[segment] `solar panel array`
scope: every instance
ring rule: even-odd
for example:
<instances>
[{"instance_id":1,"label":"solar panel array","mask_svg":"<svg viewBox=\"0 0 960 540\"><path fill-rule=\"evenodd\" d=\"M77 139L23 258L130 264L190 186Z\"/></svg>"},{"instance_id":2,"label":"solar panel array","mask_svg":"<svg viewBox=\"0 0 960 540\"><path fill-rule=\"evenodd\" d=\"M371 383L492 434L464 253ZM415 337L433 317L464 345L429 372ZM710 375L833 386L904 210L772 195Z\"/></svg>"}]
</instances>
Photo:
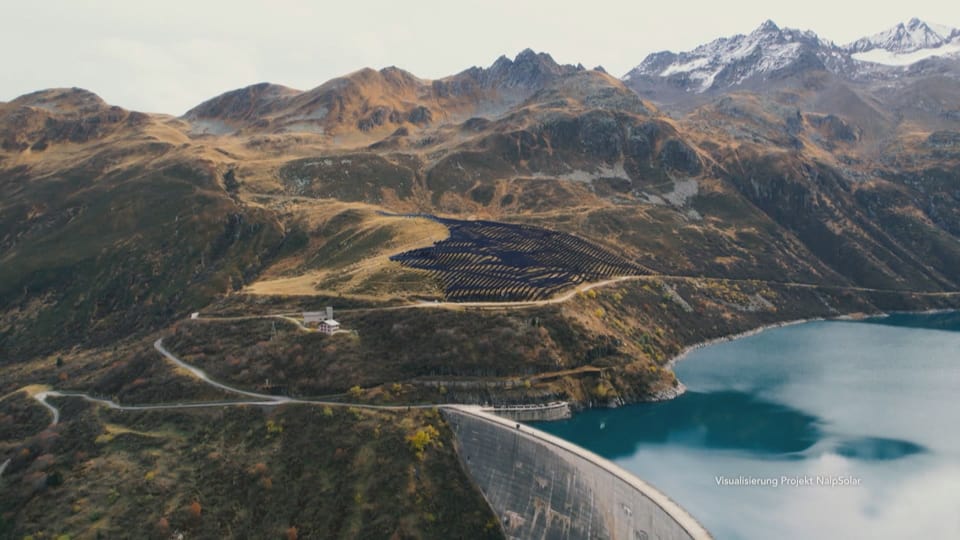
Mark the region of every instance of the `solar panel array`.
<instances>
[{"instance_id":1,"label":"solar panel array","mask_svg":"<svg viewBox=\"0 0 960 540\"><path fill-rule=\"evenodd\" d=\"M569 286L616 276L647 274L645 269L604 248L573 235L532 226L489 221L467 221L433 217L449 229L450 237L431 246L393 255L391 259L409 267L427 270L441 283L447 299L453 301L509 301L542 300Z\"/></svg>"}]
</instances>

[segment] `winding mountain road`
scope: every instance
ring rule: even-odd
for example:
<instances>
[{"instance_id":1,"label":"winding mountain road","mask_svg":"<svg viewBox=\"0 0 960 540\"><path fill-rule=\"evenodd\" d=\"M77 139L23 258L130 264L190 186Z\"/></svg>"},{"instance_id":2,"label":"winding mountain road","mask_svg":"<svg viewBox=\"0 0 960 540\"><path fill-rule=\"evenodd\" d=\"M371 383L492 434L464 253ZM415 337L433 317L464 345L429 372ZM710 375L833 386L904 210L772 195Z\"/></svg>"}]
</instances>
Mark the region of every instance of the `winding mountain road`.
<instances>
[{"instance_id":1,"label":"winding mountain road","mask_svg":"<svg viewBox=\"0 0 960 540\"><path fill-rule=\"evenodd\" d=\"M955 296L960 295L960 291L940 292L911 291L907 290L883 289L849 286L835 286L811 283L764 280L684 276L660 274L621 276L591 283L582 284L560 295L542 300L500 302L451 302L447 301L439 302L422 301L415 304L400 306L394 306L378 309L389 310L411 308L423 308L427 307L444 308L472 307L477 308L497 308L504 309L533 307L566 302L578 294L628 281L645 280L684 281L728 282L737 283L758 283L808 289L815 288L849 291L866 292L912 294L923 296Z\"/></svg>"},{"instance_id":2,"label":"winding mountain road","mask_svg":"<svg viewBox=\"0 0 960 540\"><path fill-rule=\"evenodd\" d=\"M162 344L162 338L158 338L153 345L156 350L166 358L177 366L189 372L196 378L201 380L211 386L227 392L254 398L268 402L290 402L292 398L250 392L221 383L212 379L202 370L184 362L169 351Z\"/></svg>"},{"instance_id":3,"label":"winding mountain road","mask_svg":"<svg viewBox=\"0 0 960 540\"><path fill-rule=\"evenodd\" d=\"M391 410L426 409L440 407L459 407L461 404L434 404L401 406L361 404L293 398L252 392L225 384L213 379L202 370L183 361L163 346L162 338L158 338L153 345L160 354L177 367L184 370L197 379L217 389L251 399L239 400L226 400L192 403L167 403L140 405L121 405L113 401L78 392L64 392L53 390L40 391L32 396L52 413L51 427L60 422L60 411L47 401L47 397L76 397L117 410L132 411L191 409L228 406L274 406L284 404L301 404L337 407L350 407L375 410ZM662 275L635 275L617 277L580 285L565 293L545 300L504 302L436 302L422 301L417 303L391 307L346 309L341 312L354 312L424 308L443 308L447 309L474 308L513 309L563 303L580 293L627 281L657 279L668 281L692 280L774 284L804 288L818 288L867 292L892 292L913 294L925 296L960 296L960 291L942 292L907 291L775 281ZM260 315L225 317L200 317L201 320L222 321L271 318L284 320L293 324L303 331L314 331L302 324L300 320L289 314L266 314Z\"/></svg>"},{"instance_id":4,"label":"winding mountain road","mask_svg":"<svg viewBox=\"0 0 960 540\"><path fill-rule=\"evenodd\" d=\"M475 302L432 302L424 301L408 306L396 306L396 308L403 307L430 307L451 308L462 307L485 308L516 308L531 307L562 303L567 301L580 293L584 293L593 289L605 287L626 281L649 279L653 277L649 275L634 275L632 276L620 276L596 282L581 284L562 294L542 300L497 302L493 301Z\"/></svg>"},{"instance_id":5,"label":"winding mountain road","mask_svg":"<svg viewBox=\"0 0 960 540\"><path fill-rule=\"evenodd\" d=\"M342 313L358 313L432 308L439 309L523 309L562 303L567 301L579 294L629 281L660 280L672 282L694 281L699 282L758 283L796 288L864 292L910 294L921 296L945 297L960 296L960 291L917 291L893 289L881 289L864 287L742 278L730 278L689 276L665 274L646 274L640 275L621 276L590 283L583 283L559 295L542 300L505 301L478 301L462 302L421 300L413 303L383 307L351 308L338 309ZM313 331L303 325L295 313L270 314L226 317L200 317L201 320L221 321L275 318L292 322L304 331Z\"/></svg>"},{"instance_id":6,"label":"winding mountain road","mask_svg":"<svg viewBox=\"0 0 960 540\"><path fill-rule=\"evenodd\" d=\"M258 401L226 401L171 405L165 404L134 406L121 406L114 403L115 407L124 410L144 410L170 408L198 408L208 406L252 405L265 406L288 404L303 404L323 406L351 407L361 409L398 411L412 409L428 409L452 405L448 404L394 405L375 405L322 400L305 399L256 393L247 391L221 383L210 378L205 372L186 363L162 346L162 337L154 342L155 349L176 365L186 369L201 381L222 390L244 396L258 398Z\"/></svg>"},{"instance_id":7,"label":"winding mountain road","mask_svg":"<svg viewBox=\"0 0 960 540\"><path fill-rule=\"evenodd\" d=\"M49 396L57 397L61 393L54 391L45 391L34 394L33 396L39 403L50 411L52 415L50 426L54 426L58 424L60 419L60 414L59 409L48 403L45 399Z\"/></svg>"},{"instance_id":8,"label":"winding mountain road","mask_svg":"<svg viewBox=\"0 0 960 540\"><path fill-rule=\"evenodd\" d=\"M189 403L167 403L136 405L122 405L111 400L92 396L85 393L48 390L34 394L33 398L50 411L53 417L50 426L58 425L61 411L47 401L49 397L68 397L78 398L116 410L127 411L176 410L232 406L276 406L286 404L302 404L318 406L345 407L362 409L399 411L413 409L430 409L438 407L453 406L457 404L388 405L376 405L292 398L252 392L221 383L211 378L202 370L186 363L164 347L161 338L154 341L154 348L164 357L176 366L185 370L195 378L211 386L223 391L254 399L250 400L224 400Z\"/></svg>"}]
</instances>

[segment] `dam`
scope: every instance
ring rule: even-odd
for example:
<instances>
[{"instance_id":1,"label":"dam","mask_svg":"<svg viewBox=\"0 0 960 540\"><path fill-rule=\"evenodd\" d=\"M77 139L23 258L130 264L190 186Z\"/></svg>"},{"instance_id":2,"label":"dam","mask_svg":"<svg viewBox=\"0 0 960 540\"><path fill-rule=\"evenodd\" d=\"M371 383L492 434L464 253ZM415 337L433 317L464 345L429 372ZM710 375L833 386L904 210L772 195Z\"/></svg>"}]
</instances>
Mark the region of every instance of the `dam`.
<instances>
[{"instance_id":1,"label":"dam","mask_svg":"<svg viewBox=\"0 0 960 540\"><path fill-rule=\"evenodd\" d=\"M485 412L489 412L504 418L523 422L538 421L553 421L571 418L572 413L568 403L564 401L557 401L544 404L500 406L491 407L481 409Z\"/></svg>"},{"instance_id":2,"label":"dam","mask_svg":"<svg viewBox=\"0 0 960 540\"><path fill-rule=\"evenodd\" d=\"M519 540L538 539L574 540L585 539L635 540L702 540L713 538L693 517L662 493L611 462L568 442L528 426L494 415L478 407L448 406L441 410L455 436L458 455L466 470L500 519L507 538Z\"/></svg>"}]
</instances>

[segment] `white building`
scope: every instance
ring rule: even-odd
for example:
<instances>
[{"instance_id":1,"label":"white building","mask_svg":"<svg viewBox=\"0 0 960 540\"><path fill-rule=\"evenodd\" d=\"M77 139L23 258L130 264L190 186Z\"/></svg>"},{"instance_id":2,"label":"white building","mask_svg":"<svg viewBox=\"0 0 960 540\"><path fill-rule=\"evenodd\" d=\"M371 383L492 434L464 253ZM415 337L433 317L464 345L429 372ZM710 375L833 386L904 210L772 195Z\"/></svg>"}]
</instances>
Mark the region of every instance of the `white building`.
<instances>
[{"instance_id":1,"label":"white building","mask_svg":"<svg viewBox=\"0 0 960 540\"><path fill-rule=\"evenodd\" d=\"M332 334L340 330L340 323L333 318L333 307L327 307L325 312L303 312L303 319L304 325L311 325L316 324L318 331L327 334Z\"/></svg>"},{"instance_id":2,"label":"white building","mask_svg":"<svg viewBox=\"0 0 960 540\"><path fill-rule=\"evenodd\" d=\"M340 323L333 319L328 319L321 321L318 327L319 331L326 334L332 334L336 332L340 329Z\"/></svg>"}]
</instances>

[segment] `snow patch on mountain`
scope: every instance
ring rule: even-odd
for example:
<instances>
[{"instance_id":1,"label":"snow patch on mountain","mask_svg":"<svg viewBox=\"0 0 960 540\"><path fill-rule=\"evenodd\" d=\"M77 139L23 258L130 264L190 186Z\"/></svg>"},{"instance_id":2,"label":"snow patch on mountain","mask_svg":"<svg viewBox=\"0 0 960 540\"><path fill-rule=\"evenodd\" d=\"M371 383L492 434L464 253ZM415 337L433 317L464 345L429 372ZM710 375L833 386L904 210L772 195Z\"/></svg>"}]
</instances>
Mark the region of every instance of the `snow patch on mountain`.
<instances>
[{"instance_id":1,"label":"snow patch on mountain","mask_svg":"<svg viewBox=\"0 0 960 540\"><path fill-rule=\"evenodd\" d=\"M890 66L908 66L925 59L934 57L955 55L960 53L960 39L952 42L940 45L935 48L927 48L904 53L896 52L878 48L863 52L853 53L852 58L859 61L885 65Z\"/></svg>"},{"instance_id":2,"label":"snow patch on mountain","mask_svg":"<svg viewBox=\"0 0 960 540\"><path fill-rule=\"evenodd\" d=\"M705 57L701 57L686 63L676 64L671 65L660 73L660 76L666 77L676 73L685 73L707 67L710 62L710 58Z\"/></svg>"}]
</instances>

